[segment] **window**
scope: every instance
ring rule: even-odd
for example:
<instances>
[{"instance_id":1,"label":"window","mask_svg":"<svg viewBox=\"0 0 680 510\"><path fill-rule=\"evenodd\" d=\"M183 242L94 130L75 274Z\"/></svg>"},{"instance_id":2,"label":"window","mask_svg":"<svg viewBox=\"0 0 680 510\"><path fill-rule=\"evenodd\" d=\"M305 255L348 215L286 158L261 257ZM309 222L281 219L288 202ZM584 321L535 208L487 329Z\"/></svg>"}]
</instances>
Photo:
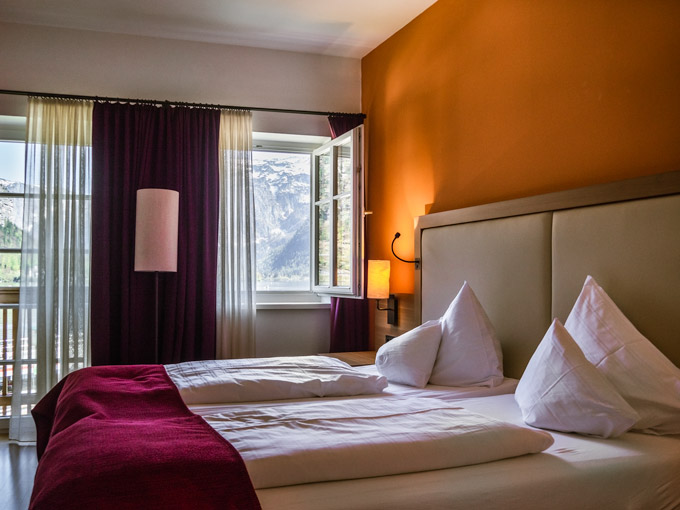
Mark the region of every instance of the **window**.
<instances>
[{"instance_id":1,"label":"window","mask_svg":"<svg viewBox=\"0 0 680 510\"><path fill-rule=\"evenodd\" d=\"M0 420L5 419L11 415L11 397L13 389L13 374L18 322L18 310L19 296L23 206L25 143L23 141L25 127L25 119L12 117L0 117L0 332ZM1 428L6 428L6 422L2 422Z\"/></svg>"},{"instance_id":2,"label":"window","mask_svg":"<svg viewBox=\"0 0 680 510\"><path fill-rule=\"evenodd\" d=\"M313 171L314 205L313 209L314 257L313 273L314 279L313 291L331 295L351 297L360 297L362 293L361 284L363 279L363 170L362 125L328 143L313 152Z\"/></svg>"},{"instance_id":3,"label":"window","mask_svg":"<svg viewBox=\"0 0 680 510\"><path fill-rule=\"evenodd\" d=\"M356 175L354 157L357 152L351 133L331 142L325 137L253 133L253 183L255 199L255 217L257 272L257 304L273 303L320 302L319 295L335 294L348 295L359 285L352 285L352 278L362 272L355 269L362 265L353 261L352 256L361 250L355 250L352 244L355 237L363 235L363 231L353 226L354 204L359 202L355 194L362 177ZM323 211L337 210L337 214L330 214L322 229L315 226L315 215L319 209L318 196L317 158L323 159L325 154L336 154L338 167L330 162L322 168L323 178L336 179L333 168L339 168L337 185L324 187L326 205L322 206ZM321 263L323 268L329 268L331 250L337 250L337 254L332 260L338 264L336 286L318 284L318 246L322 246L324 258ZM337 241L329 239L329 228L339 232ZM315 232L326 237L320 244L314 237ZM331 281L330 271L327 280ZM337 191L330 192L331 187Z\"/></svg>"},{"instance_id":4,"label":"window","mask_svg":"<svg viewBox=\"0 0 680 510\"><path fill-rule=\"evenodd\" d=\"M5 287L19 288L19 284L22 231L25 143L13 141L0 141L0 288Z\"/></svg>"},{"instance_id":5,"label":"window","mask_svg":"<svg viewBox=\"0 0 680 510\"><path fill-rule=\"evenodd\" d=\"M313 150L328 141L327 137L263 133L255 132L253 136L253 184L255 199L255 215L257 278L257 307L297 306L301 303L322 303L320 297L312 293L311 276L311 155Z\"/></svg>"}]
</instances>

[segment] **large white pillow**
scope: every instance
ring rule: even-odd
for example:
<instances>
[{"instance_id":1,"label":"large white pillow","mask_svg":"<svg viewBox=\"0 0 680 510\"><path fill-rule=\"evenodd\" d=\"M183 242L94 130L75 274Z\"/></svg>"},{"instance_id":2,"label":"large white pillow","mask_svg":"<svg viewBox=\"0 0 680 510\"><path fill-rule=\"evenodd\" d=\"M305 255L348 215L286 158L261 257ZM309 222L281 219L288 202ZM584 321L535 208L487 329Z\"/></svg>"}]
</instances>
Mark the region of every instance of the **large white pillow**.
<instances>
[{"instance_id":1,"label":"large white pillow","mask_svg":"<svg viewBox=\"0 0 680 510\"><path fill-rule=\"evenodd\" d=\"M441 339L441 326L439 320L432 320L406 333L395 338L381 346L377 352L375 364L379 372L391 382L422 388L426 386L430 377Z\"/></svg>"},{"instance_id":2,"label":"large white pillow","mask_svg":"<svg viewBox=\"0 0 680 510\"><path fill-rule=\"evenodd\" d=\"M646 338L639 332L592 277L588 276L581 292L565 324L566 328L580 347L588 360L600 370L614 386L618 392L641 416L632 429L655 434L680 434L680 369L669 360Z\"/></svg>"},{"instance_id":3,"label":"large white pillow","mask_svg":"<svg viewBox=\"0 0 680 510\"><path fill-rule=\"evenodd\" d=\"M524 421L528 424L540 428L591 435L608 438L617 436L629 430L639 418L638 414L617 392L613 386L586 358L578 346L561 323L555 319L531 358L520 380L515 392L515 399L521 410Z\"/></svg>"},{"instance_id":4,"label":"large white pillow","mask_svg":"<svg viewBox=\"0 0 680 510\"><path fill-rule=\"evenodd\" d=\"M430 380L431 384L450 386L497 386L503 382L502 359L501 347L489 318L469 285L466 281L441 319L442 335L440 346Z\"/></svg>"}]
</instances>

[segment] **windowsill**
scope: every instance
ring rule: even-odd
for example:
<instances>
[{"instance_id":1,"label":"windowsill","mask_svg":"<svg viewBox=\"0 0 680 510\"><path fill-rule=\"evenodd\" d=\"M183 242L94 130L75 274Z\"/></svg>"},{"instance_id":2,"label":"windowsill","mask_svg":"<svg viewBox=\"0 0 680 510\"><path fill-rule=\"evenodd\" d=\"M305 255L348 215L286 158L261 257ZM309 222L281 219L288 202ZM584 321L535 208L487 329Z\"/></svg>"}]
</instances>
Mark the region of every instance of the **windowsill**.
<instances>
[{"instance_id":1,"label":"windowsill","mask_svg":"<svg viewBox=\"0 0 680 510\"><path fill-rule=\"evenodd\" d=\"M290 291L286 292L274 291L257 291L256 306L257 310L279 310L326 309L330 307L330 298L320 296L308 291Z\"/></svg>"},{"instance_id":2,"label":"windowsill","mask_svg":"<svg viewBox=\"0 0 680 510\"><path fill-rule=\"evenodd\" d=\"M330 309L330 303L320 302L269 302L267 303L258 303L256 306L257 310L289 310L296 309L294 310L305 309Z\"/></svg>"}]
</instances>

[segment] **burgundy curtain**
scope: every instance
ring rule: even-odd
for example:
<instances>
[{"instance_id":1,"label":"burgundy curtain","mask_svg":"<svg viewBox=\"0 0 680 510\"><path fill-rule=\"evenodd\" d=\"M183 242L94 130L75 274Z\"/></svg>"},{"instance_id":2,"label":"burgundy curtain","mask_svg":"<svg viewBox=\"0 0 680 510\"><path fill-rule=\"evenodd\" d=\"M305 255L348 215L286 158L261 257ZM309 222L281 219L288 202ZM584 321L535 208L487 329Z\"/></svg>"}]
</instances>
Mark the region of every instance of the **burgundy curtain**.
<instances>
[{"instance_id":1,"label":"burgundy curtain","mask_svg":"<svg viewBox=\"0 0 680 510\"><path fill-rule=\"evenodd\" d=\"M362 124L365 117L363 114L333 114L328 116L328 120L332 139L334 139L352 129Z\"/></svg>"},{"instance_id":2,"label":"burgundy curtain","mask_svg":"<svg viewBox=\"0 0 680 510\"><path fill-rule=\"evenodd\" d=\"M332 297L331 302L331 317L330 352L362 351L369 349L370 340L369 301L365 297L361 299L341 298ZM360 114L349 114L345 115L330 115L328 119L332 138L336 138L363 123L364 116ZM362 286L364 297L365 295L366 281ZM366 275L366 266L364 271Z\"/></svg>"},{"instance_id":3,"label":"burgundy curtain","mask_svg":"<svg viewBox=\"0 0 680 510\"><path fill-rule=\"evenodd\" d=\"M159 361L163 363L215 358L217 240L218 220L218 146L220 111L165 106L95 103L93 114L92 274L91 281L91 348L93 365L154 363L154 273L134 272L136 189L155 187L179 191L179 236L177 273L159 273Z\"/></svg>"},{"instance_id":4,"label":"burgundy curtain","mask_svg":"<svg viewBox=\"0 0 680 510\"><path fill-rule=\"evenodd\" d=\"M370 329L369 300L364 297L362 299L331 297L331 321L330 344L330 352L341 352L364 351L369 349L370 341ZM364 287L364 295L365 297L365 284Z\"/></svg>"}]
</instances>

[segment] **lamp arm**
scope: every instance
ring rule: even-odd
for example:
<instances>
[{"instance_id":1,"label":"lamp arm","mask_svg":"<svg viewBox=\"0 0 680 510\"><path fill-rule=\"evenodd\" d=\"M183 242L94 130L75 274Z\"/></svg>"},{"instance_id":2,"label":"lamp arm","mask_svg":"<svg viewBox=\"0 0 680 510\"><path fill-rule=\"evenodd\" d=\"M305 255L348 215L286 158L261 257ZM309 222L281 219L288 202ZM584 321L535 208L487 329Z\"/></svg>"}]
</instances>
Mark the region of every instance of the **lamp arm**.
<instances>
[{"instance_id":1,"label":"lamp arm","mask_svg":"<svg viewBox=\"0 0 680 510\"><path fill-rule=\"evenodd\" d=\"M387 306L385 307L381 307L380 304L380 299L376 300L376 308L381 311L394 310L394 295L390 295L390 298L387 298ZM392 300L392 302L389 301Z\"/></svg>"},{"instance_id":2,"label":"lamp arm","mask_svg":"<svg viewBox=\"0 0 680 510\"><path fill-rule=\"evenodd\" d=\"M387 320L388 324L395 325L397 324L398 310L398 299L394 294L390 294L386 301L387 307L380 307L380 298L376 302L376 306L378 310L384 311L388 312L387 316Z\"/></svg>"},{"instance_id":3,"label":"lamp arm","mask_svg":"<svg viewBox=\"0 0 680 510\"><path fill-rule=\"evenodd\" d=\"M400 233L396 232L391 244L391 250L393 255L399 260L406 263L411 263L416 264L416 269L419 269L420 260L416 258L415 260L407 260L403 259L396 254L394 250L394 244L396 240L400 237Z\"/></svg>"}]
</instances>

